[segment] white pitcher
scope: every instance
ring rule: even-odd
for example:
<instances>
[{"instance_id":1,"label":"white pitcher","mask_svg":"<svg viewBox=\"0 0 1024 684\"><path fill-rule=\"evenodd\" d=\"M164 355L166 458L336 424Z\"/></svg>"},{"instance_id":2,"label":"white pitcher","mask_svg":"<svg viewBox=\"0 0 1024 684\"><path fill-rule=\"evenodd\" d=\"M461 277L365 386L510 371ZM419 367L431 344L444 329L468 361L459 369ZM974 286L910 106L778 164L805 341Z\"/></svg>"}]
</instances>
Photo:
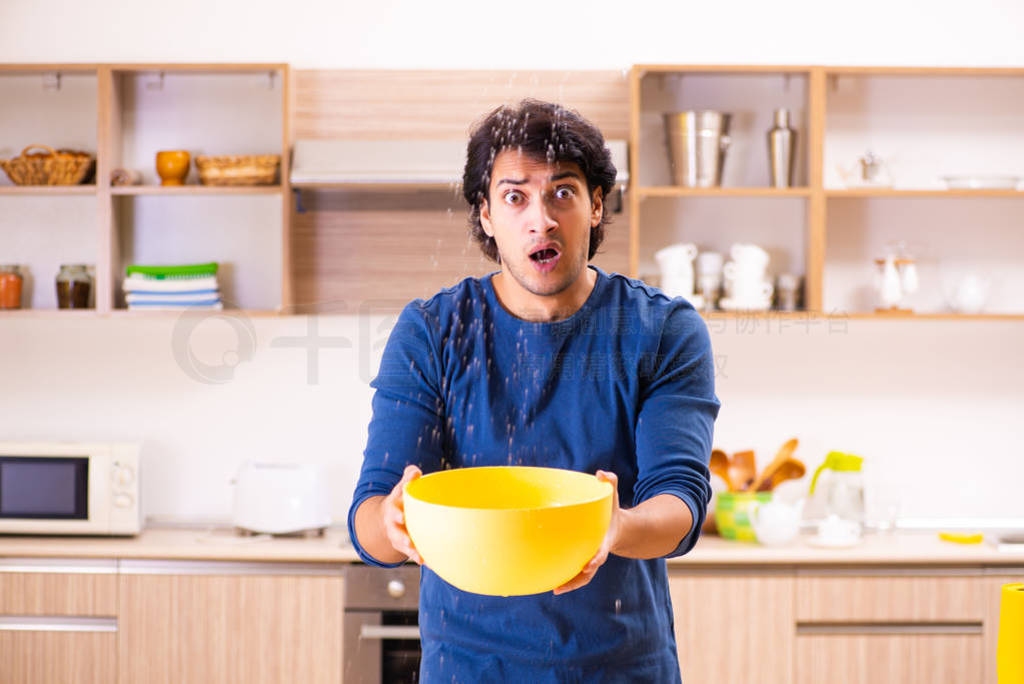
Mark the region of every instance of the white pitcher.
<instances>
[{"instance_id":1,"label":"white pitcher","mask_svg":"<svg viewBox=\"0 0 1024 684\"><path fill-rule=\"evenodd\" d=\"M791 504L776 500L765 502L757 502L750 512L749 516L758 541L765 545L779 545L787 543L798 536L805 500L801 498L796 502Z\"/></svg>"},{"instance_id":2,"label":"white pitcher","mask_svg":"<svg viewBox=\"0 0 1024 684\"><path fill-rule=\"evenodd\" d=\"M664 248L655 253L654 257L658 264L661 272L661 290L668 296L689 298L693 297L694 283L694 275L693 262L698 252L696 245L689 243L678 243Z\"/></svg>"}]
</instances>

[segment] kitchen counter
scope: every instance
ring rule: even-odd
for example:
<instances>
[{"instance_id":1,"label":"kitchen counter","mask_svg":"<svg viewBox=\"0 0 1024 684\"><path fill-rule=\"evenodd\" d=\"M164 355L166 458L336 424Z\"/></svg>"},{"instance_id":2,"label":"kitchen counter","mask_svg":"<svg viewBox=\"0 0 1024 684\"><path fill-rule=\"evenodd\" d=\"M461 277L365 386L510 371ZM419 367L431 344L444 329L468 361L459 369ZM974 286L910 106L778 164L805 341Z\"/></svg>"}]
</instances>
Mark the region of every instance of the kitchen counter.
<instances>
[{"instance_id":1,"label":"kitchen counter","mask_svg":"<svg viewBox=\"0 0 1024 684\"><path fill-rule=\"evenodd\" d=\"M226 528L148 528L136 538L98 538L23 536L0 536L0 557L96 558L325 563L349 563L359 561L344 528L328 528L323 537L299 538L243 537ZM811 546L805 534L787 546L767 547L751 543L727 541L715 536L703 536L693 551L683 557L669 560L670 566L775 565L995 565L1024 567L1024 553L998 551L990 542L988 534L983 544L963 545L940 540L935 533L903 533L887 536L867 535L859 546L842 549L825 549Z\"/></svg>"}]
</instances>

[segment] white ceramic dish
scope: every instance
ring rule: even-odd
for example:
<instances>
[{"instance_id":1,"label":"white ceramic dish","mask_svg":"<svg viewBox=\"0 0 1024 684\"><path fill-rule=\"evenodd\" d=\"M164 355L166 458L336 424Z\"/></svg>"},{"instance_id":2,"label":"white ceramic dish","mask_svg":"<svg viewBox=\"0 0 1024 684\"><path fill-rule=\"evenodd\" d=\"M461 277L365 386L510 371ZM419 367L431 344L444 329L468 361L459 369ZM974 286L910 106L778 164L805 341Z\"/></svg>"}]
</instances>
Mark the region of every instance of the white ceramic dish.
<instances>
[{"instance_id":1,"label":"white ceramic dish","mask_svg":"<svg viewBox=\"0 0 1024 684\"><path fill-rule=\"evenodd\" d=\"M1020 183L1021 178L1017 176L1005 175L977 175L975 176L943 176L942 179L947 185L949 189L982 189L1015 190Z\"/></svg>"},{"instance_id":2,"label":"white ceramic dish","mask_svg":"<svg viewBox=\"0 0 1024 684\"><path fill-rule=\"evenodd\" d=\"M753 305L749 304L742 305L735 303L729 298L722 297L719 301L719 306L726 311L765 311L769 309L771 305L770 299L765 299L758 303Z\"/></svg>"}]
</instances>

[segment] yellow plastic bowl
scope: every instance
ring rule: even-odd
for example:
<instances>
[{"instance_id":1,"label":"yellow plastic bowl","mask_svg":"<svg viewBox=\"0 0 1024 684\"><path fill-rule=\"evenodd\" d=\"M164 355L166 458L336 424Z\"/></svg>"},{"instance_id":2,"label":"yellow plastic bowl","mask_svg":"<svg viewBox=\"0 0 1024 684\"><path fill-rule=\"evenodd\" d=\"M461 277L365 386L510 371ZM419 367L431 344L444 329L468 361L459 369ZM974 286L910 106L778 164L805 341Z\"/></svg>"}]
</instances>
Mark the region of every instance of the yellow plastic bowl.
<instances>
[{"instance_id":1,"label":"yellow plastic bowl","mask_svg":"<svg viewBox=\"0 0 1024 684\"><path fill-rule=\"evenodd\" d=\"M456 469L431 473L406 484L404 494L406 528L424 563L447 582L466 592L499 596L529 595L552 590L576 576L599 549L609 526L612 506L612 486L590 474L553 468L499 466Z\"/></svg>"}]
</instances>

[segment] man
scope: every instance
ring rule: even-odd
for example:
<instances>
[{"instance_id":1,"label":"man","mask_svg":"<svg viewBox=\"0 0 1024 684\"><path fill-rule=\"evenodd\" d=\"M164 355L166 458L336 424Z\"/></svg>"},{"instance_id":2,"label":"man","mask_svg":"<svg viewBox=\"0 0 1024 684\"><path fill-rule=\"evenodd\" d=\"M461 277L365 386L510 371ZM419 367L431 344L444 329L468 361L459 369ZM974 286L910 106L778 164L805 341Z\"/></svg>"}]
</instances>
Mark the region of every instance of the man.
<instances>
[{"instance_id":1,"label":"man","mask_svg":"<svg viewBox=\"0 0 1024 684\"><path fill-rule=\"evenodd\" d=\"M664 557L685 554L696 542L710 495L708 463L719 404L714 392L712 351L706 325L687 301L670 298L640 282L588 265L605 235L605 201L617 175L599 130L576 113L552 104L527 100L514 107L499 107L472 131L462 189L471 207L471 232L501 270L481 278L468 278L426 300L415 300L403 310L386 346L374 387L373 412L363 466L349 515L350 536L362 559L371 564L391 567L409 559L422 563L403 526L402 486L413 477L444 468L495 465L551 466L593 473L617 487L611 525L601 548L579 575L549 594L504 598L462 593L422 566L420 609L423 682L680 681Z\"/></svg>"}]
</instances>

